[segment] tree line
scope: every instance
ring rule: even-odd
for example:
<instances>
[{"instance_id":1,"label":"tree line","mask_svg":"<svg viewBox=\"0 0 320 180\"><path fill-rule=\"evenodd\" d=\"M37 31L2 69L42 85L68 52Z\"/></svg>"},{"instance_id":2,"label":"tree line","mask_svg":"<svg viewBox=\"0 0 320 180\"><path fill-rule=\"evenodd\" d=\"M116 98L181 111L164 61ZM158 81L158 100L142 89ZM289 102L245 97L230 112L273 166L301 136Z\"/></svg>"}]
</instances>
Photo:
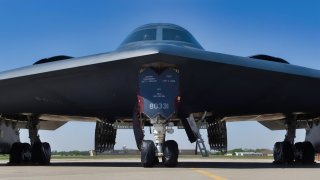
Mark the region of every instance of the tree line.
<instances>
[{"instance_id":1,"label":"tree line","mask_svg":"<svg viewBox=\"0 0 320 180\"><path fill-rule=\"evenodd\" d=\"M87 156L91 155L89 153L89 151L82 151L74 150L72 151L52 151L52 155L61 156Z\"/></svg>"}]
</instances>

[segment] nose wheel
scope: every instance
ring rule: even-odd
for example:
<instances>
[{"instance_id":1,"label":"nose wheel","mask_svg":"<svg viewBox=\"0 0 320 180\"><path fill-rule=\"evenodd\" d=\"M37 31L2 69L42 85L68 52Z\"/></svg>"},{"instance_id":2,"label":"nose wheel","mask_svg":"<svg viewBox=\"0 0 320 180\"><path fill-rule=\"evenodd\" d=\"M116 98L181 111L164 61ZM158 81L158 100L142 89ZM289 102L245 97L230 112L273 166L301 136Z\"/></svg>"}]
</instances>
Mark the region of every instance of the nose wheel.
<instances>
[{"instance_id":1,"label":"nose wheel","mask_svg":"<svg viewBox=\"0 0 320 180\"><path fill-rule=\"evenodd\" d=\"M179 151L177 142L173 140L169 140L165 142L163 146L163 154L162 161L166 167L176 167L178 164L178 159Z\"/></svg>"},{"instance_id":2,"label":"nose wheel","mask_svg":"<svg viewBox=\"0 0 320 180\"><path fill-rule=\"evenodd\" d=\"M153 167L155 163L156 156L155 155L156 148L154 142L150 140L144 140L142 141L141 152L141 162L144 168L145 167Z\"/></svg>"},{"instance_id":3,"label":"nose wheel","mask_svg":"<svg viewBox=\"0 0 320 180\"><path fill-rule=\"evenodd\" d=\"M143 140L141 148L141 160L142 166L146 168L150 168L159 163L158 156L156 156L157 149L153 141L151 140ZM164 143L163 144L163 152L162 161L165 167L176 167L178 164L178 159L179 151L177 142L173 140L169 140Z\"/></svg>"}]
</instances>

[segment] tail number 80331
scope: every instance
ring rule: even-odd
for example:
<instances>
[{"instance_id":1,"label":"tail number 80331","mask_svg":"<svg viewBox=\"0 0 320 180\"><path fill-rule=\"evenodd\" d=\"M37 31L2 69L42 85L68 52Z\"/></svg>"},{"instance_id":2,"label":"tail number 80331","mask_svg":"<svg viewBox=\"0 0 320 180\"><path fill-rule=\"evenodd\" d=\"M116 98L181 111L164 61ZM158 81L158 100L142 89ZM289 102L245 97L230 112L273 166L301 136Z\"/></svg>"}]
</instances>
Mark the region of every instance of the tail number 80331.
<instances>
[{"instance_id":1,"label":"tail number 80331","mask_svg":"<svg viewBox=\"0 0 320 180\"><path fill-rule=\"evenodd\" d=\"M169 103L150 103L149 108L152 109L169 109L170 105L169 107Z\"/></svg>"}]
</instances>

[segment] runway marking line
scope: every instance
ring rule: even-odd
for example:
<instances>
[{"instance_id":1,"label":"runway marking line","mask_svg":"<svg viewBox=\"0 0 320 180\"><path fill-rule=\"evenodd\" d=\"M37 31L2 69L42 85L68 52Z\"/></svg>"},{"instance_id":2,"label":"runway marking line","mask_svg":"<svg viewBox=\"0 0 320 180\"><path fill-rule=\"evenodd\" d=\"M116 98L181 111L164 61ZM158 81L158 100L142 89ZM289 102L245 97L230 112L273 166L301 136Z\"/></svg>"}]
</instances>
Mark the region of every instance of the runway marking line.
<instances>
[{"instance_id":1,"label":"runway marking line","mask_svg":"<svg viewBox=\"0 0 320 180\"><path fill-rule=\"evenodd\" d=\"M191 170L198 173L206 176L212 179L217 180L227 180L226 178L216 175L208 171L203 170L194 168L191 168Z\"/></svg>"}]
</instances>

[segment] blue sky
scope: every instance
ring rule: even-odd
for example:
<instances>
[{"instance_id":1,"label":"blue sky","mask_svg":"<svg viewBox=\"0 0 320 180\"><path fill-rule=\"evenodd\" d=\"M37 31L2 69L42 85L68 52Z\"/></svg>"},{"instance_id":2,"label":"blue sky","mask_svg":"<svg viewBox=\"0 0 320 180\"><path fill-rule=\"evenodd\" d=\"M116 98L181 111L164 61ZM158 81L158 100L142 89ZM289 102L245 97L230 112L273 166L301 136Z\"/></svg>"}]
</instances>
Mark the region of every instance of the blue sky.
<instances>
[{"instance_id":1,"label":"blue sky","mask_svg":"<svg viewBox=\"0 0 320 180\"><path fill-rule=\"evenodd\" d=\"M320 1L278 1L274 0L248 1L223 1L167 0L157 1L148 0L126 1L122 0L114 1L97 1L56 0L52 1L44 0L0 0L0 71L7 70L29 65L42 58L63 54L77 57L111 51L118 47L128 33L138 26L152 22L166 22L175 23L189 30L206 50L242 56L248 56L261 53L281 57L296 65L304 66L320 70ZM229 147L258 148L263 147L271 149L275 141L281 141L284 137L284 131L271 131L255 122L228 123ZM53 132L47 131L40 132L43 141L50 141L53 150L71 150L75 149L84 150L93 149L94 129L94 123L70 123ZM132 130L119 130L116 148L120 148L124 145L135 148ZM179 131L168 138L177 139L181 148L190 148L195 147L188 142L183 131ZM304 140L304 131L300 130L297 135L298 140ZM22 141L28 141L26 131L22 131ZM203 131L203 137L207 132Z\"/></svg>"}]
</instances>

